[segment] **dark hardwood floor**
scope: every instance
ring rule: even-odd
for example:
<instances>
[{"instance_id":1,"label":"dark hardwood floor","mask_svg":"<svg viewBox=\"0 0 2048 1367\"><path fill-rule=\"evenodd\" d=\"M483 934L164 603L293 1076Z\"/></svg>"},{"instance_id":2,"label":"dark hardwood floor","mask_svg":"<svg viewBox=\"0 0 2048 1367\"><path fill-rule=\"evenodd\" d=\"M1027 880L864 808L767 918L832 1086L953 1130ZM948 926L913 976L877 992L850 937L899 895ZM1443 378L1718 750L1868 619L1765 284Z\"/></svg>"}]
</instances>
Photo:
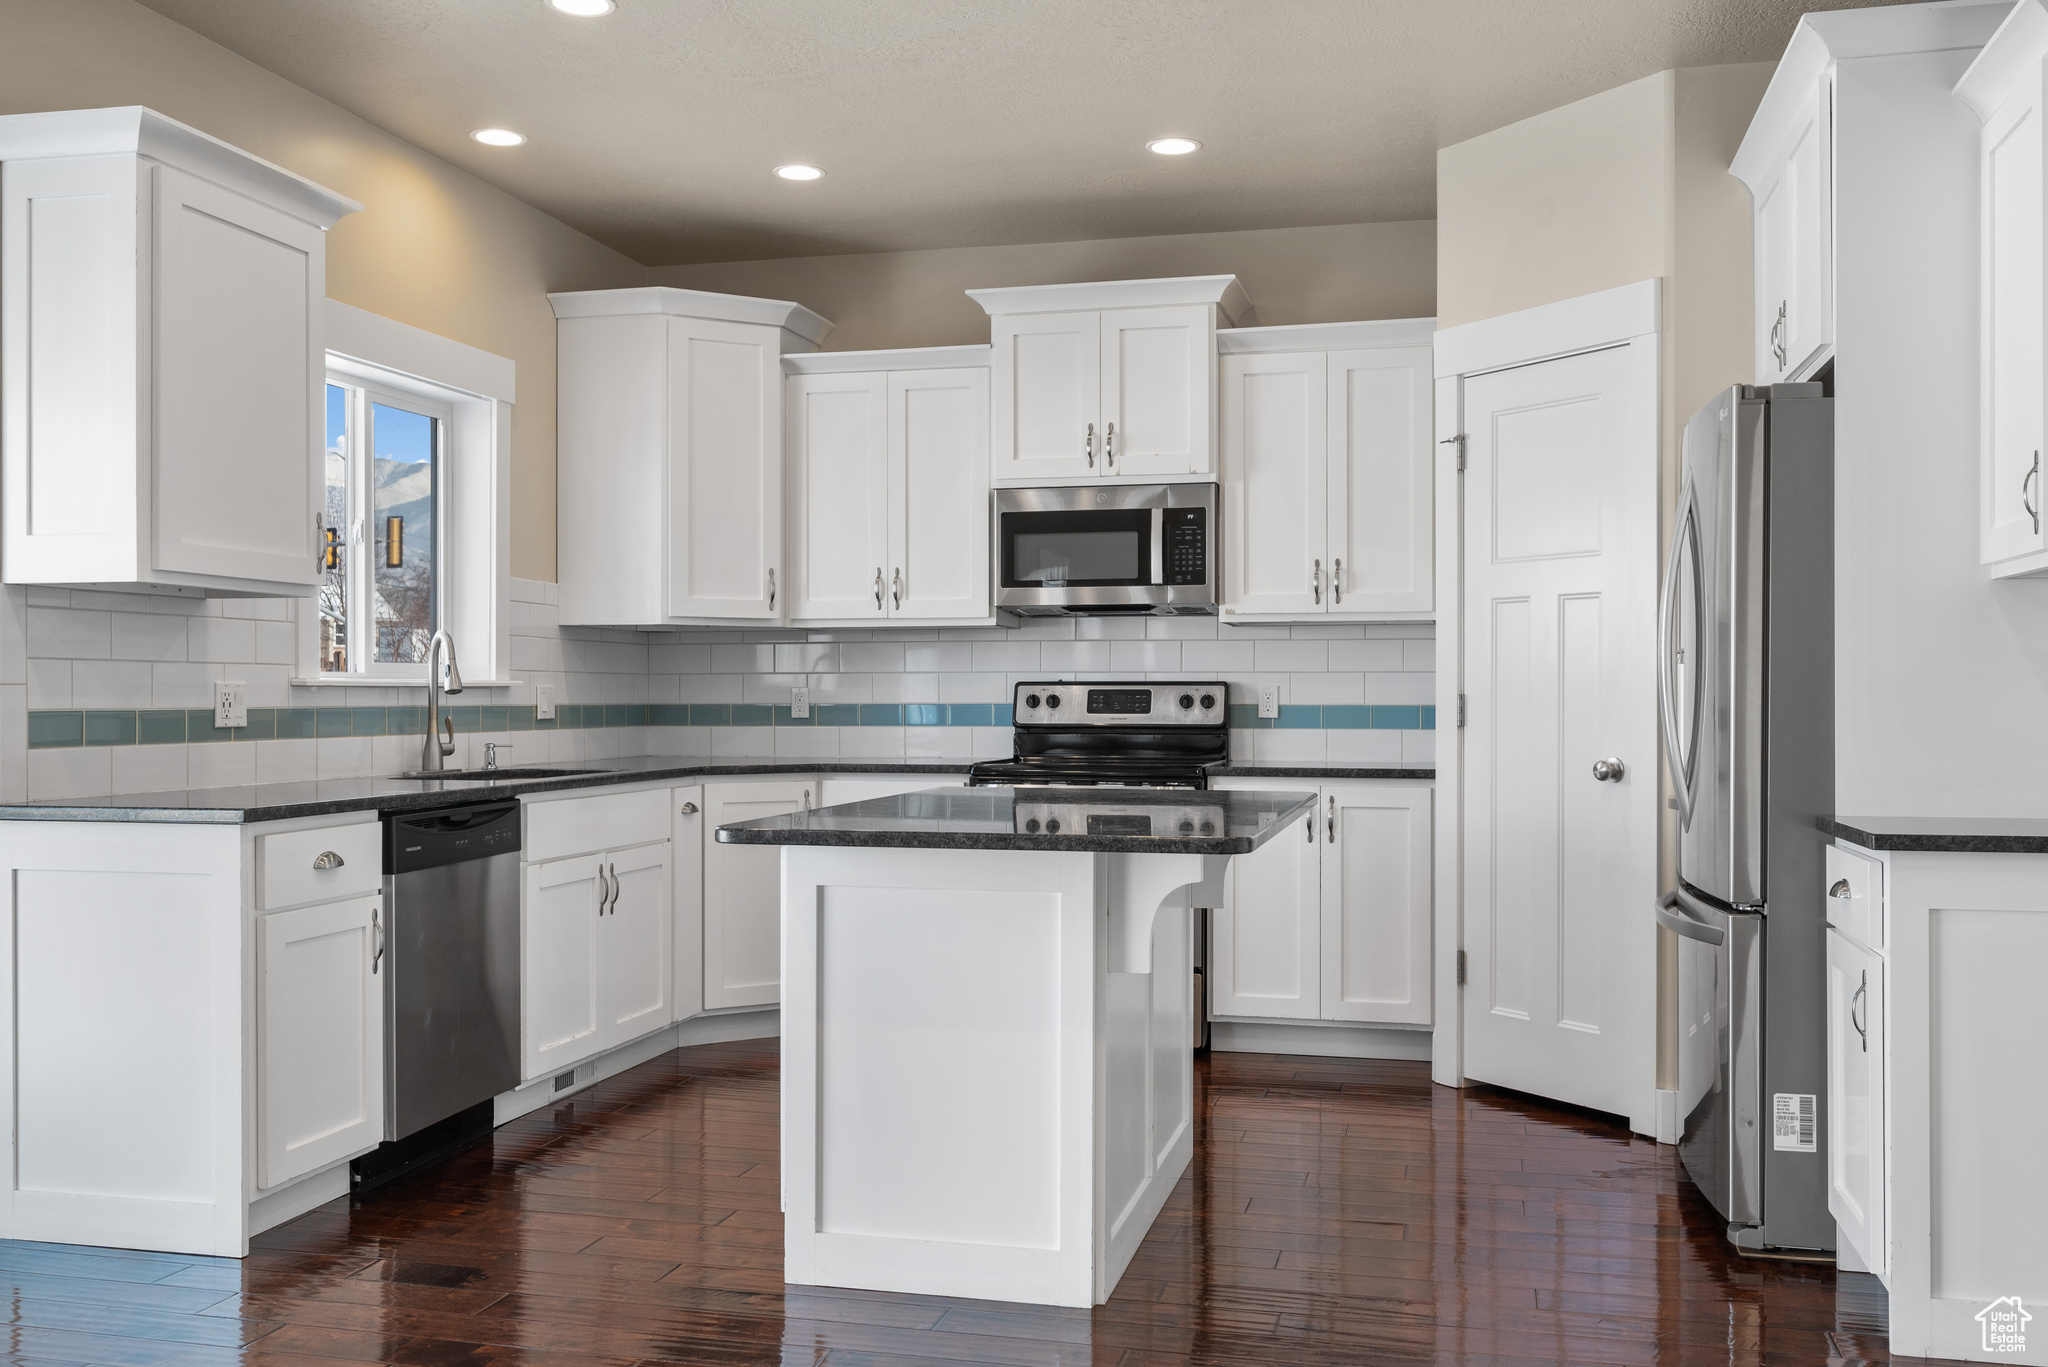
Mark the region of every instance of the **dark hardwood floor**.
<instances>
[{"instance_id":1,"label":"dark hardwood floor","mask_svg":"<svg viewBox=\"0 0 2048 1367\"><path fill-rule=\"evenodd\" d=\"M1633 1138L1604 1120L1494 1091L1433 1088L1422 1064L1218 1054L1197 1066L1202 1124L1195 1161L1110 1302L1092 1311L782 1286L777 1198L777 1049L768 1041L679 1050L499 1130L491 1142L352 1204L340 1200L260 1237L246 1262L0 1241L0 1276L10 1280L5 1361L28 1364L488 1364L498 1367L637 1362L874 1367L879 1364L1482 1364L1815 1364L1887 1361L1883 1291L1872 1277L1733 1255L1670 1150Z\"/></svg>"}]
</instances>

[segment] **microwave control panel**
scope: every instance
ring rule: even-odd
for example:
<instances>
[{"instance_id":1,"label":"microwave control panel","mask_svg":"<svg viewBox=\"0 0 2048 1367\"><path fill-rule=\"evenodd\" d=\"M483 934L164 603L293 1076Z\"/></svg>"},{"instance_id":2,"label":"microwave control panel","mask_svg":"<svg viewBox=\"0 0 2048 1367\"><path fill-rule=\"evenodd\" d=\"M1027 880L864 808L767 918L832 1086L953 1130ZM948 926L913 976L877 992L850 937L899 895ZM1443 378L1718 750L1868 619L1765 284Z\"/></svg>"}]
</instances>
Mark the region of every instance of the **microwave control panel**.
<instances>
[{"instance_id":1,"label":"microwave control panel","mask_svg":"<svg viewBox=\"0 0 2048 1367\"><path fill-rule=\"evenodd\" d=\"M1164 514L1165 583L1170 586L1200 586L1209 583L1207 509L1198 507L1168 508Z\"/></svg>"}]
</instances>

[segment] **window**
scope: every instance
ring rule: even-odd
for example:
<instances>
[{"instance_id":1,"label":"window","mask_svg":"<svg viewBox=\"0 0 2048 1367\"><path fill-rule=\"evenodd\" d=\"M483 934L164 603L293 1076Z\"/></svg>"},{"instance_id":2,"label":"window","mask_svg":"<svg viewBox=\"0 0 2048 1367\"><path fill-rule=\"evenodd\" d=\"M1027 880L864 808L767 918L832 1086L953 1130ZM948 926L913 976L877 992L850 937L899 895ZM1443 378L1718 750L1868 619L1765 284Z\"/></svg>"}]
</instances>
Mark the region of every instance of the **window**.
<instances>
[{"instance_id":1,"label":"window","mask_svg":"<svg viewBox=\"0 0 2048 1367\"><path fill-rule=\"evenodd\" d=\"M319 598L318 657L322 675L402 673L410 678L425 661L431 637L445 618L442 511L448 499L448 408L424 397L337 375L328 380L325 521L325 578Z\"/></svg>"}]
</instances>

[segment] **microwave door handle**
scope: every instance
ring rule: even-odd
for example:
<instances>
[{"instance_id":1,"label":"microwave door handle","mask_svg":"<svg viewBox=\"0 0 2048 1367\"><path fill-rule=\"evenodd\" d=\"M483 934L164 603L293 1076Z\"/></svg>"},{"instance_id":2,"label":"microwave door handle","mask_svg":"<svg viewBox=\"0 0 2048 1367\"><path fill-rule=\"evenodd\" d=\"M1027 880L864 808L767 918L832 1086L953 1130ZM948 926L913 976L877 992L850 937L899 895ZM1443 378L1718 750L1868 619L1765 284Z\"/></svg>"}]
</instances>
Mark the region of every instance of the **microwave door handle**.
<instances>
[{"instance_id":1,"label":"microwave door handle","mask_svg":"<svg viewBox=\"0 0 2048 1367\"><path fill-rule=\"evenodd\" d=\"M1164 507L1154 507L1151 511L1151 583L1156 586L1165 586L1168 578L1163 558L1164 542Z\"/></svg>"}]
</instances>

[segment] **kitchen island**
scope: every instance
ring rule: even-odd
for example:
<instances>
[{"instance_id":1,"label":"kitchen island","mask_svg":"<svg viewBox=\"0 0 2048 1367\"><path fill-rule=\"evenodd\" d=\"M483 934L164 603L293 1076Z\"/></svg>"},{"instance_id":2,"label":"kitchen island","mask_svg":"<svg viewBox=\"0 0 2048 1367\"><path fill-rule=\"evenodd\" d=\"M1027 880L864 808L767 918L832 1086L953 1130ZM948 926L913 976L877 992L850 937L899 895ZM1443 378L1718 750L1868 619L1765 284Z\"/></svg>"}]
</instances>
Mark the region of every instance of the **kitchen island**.
<instances>
[{"instance_id":1,"label":"kitchen island","mask_svg":"<svg viewBox=\"0 0 2048 1367\"><path fill-rule=\"evenodd\" d=\"M718 842L783 846L782 1139L786 1282L1086 1307L1105 1302L1193 1155L1192 907L1212 904L1228 860L1291 830L1316 803L1315 793L989 787L918 792L721 826Z\"/></svg>"}]
</instances>

